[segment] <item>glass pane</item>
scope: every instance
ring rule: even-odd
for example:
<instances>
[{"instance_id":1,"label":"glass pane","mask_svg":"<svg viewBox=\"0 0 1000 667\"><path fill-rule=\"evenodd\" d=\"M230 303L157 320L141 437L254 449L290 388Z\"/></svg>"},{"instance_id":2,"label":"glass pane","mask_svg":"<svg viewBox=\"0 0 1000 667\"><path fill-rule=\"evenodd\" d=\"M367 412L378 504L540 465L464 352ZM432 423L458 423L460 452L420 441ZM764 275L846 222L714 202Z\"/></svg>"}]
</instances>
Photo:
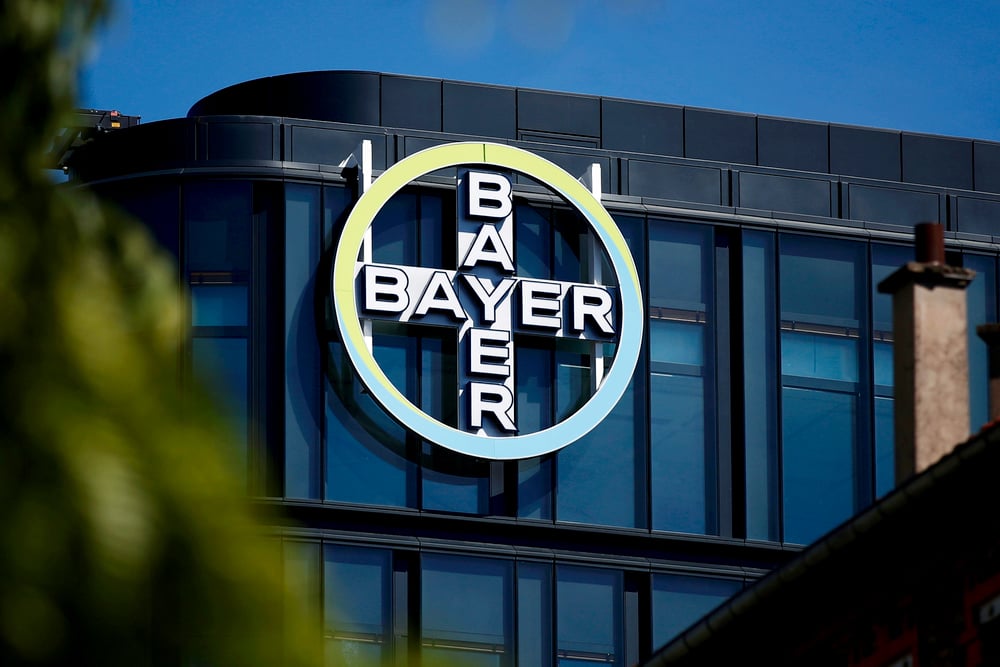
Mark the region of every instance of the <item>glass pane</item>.
<instances>
[{"instance_id":1,"label":"glass pane","mask_svg":"<svg viewBox=\"0 0 1000 667\"><path fill-rule=\"evenodd\" d=\"M970 431L974 433L989 421L988 398L988 369L986 344L977 336L976 327L981 324L997 322L996 293L996 262L994 258L979 255L965 254L963 258L964 265L976 271L977 275L967 288L967 302L969 371L970 391Z\"/></svg>"},{"instance_id":2,"label":"glass pane","mask_svg":"<svg viewBox=\"0 0 1000 667\"><path fill-rule=\"evenodd\" d=\"M453 212L448 222L444 213L445 203L442 196L438 195L421 194L419 198L420 210L420 266L435 268L453 269L457 266L455 244L456 232Z\"/></svg>"},{"instance_id":3,"label":"glass pane","mask_svg":"<svg viewBox=\"0 0 1000 667\"><path fill-rule=\"evenodd\" d=\"M858 382L858 338L851 337L783 331L781 337L782 363L782 375L828 379L849 382Z\"/></svg>"},{"instance_id":4,"label":"glass pane","mask_svg":"<svg viewBox=\"0 0 1000 667\"><path fill-rule=\"evenodd\" d=\"M789 542L808 544L850 516L854 508L854 470L853 457L856 427L856 403L854 395L785 387L782 394L783 425L782 451L784 539Z\"/></svg>"},{"instance_id":5,"label":"glass pane","mask_svg":"<svg viewBox=\"0 0 1000 667\"><path fill-rule=\"evenodd\" d=\"M553 240L553 256L552 277L556 280L576 282L584 281L584 269L585 263L581 261L587 227L585 222L577 212L560 209L554 209L551 226L554 233Z\"/></svg>"},{"instance_id":6,"label":"glass pane","mask_svg":"<svg viewBox=\"0 0 1000 667\"><path fill-rule=\"evenodd\" d=\"M876 397L874 401L875 407L875 448L876 496L881 497L893 489L895 485L894 430L894 401L889 398Z\"/></svg>"},{"instance_id":7,"label":"glass pane","mask_svg":"<svg viewBox=\"0 0 1000 667\"><path fill-rule=\"evenodd\" d=\"M905 264L913 259L913 249L909 247L872 244L871 248L872 254L871 285L873 321L873 330L876 336L884 332L891 332L893 328L892 303L892 295L878 292L878 284Z\"/></svg>"},{"instance_id":8,"label":"glass pane","mask_svg":"<svg viewBox=\"0 0 1000 667\"><path fill-rule=\"evenodd\" d=\"M519 428L524 432L532 432L551 426L553 422L553 393L551 383L551 370L554 363L552 350L539 347L543 342L537 337L518 336L515 342L517 349L515 360L515 379L517 386L517 413ZM539 519L552 519L552 457L544 457L518 461L518 516Z\"/></svg>"},{"instance_id":9,"label":"glass pane","mask_svg":"<svg viewBox=\"0 0 1000 667\"><path fill-rule=\"evenodd\" d=\"M857 326L867 299L859 293L860 278L859 267L866 261L864 243L790 235L781 235L781 265L780 269L781 319L841 326Z\"/></svg>"},{"instance_id":10,"label":"glass pane","mask_svg":"<svg viewBox=\"0 0 1000 667\"><path fill-rule=\"evenodd\" d=\"M639 496L642 487L637 489L637 453L641 452L642 434L635 418L636 389L634 381L607 418L582 439L557 452L557 520L564 521L633 527L644 524Z\"/></svg>"},{"instance_id":11,"label":"glass pane","mask_svg":"<svg viewBox=\"0 0 1000 667\"><path fill-rule=\"evenodd\" d=\"M488 512L489 498L489 465L466 457L425 442L422 473L423 509L429 509L484 514ZM457 401L456 340L454 330L421 330L420 349L421 366L418 372L421 391L421 410L440 421L453 425L457 425Z\"/></svg>"},{"instance_id":12,"label":"glass pane","mask_svg":"<svg viewBox=\"0 0 1000 667\"><path fill-rule=\"evenodd\" d=\"M525 205L516 205L515 210L515 251L518 276L545 279L551 278L551 246L552 242L548 217L551 212L550 208Z\"/></svg>"},{"instance_id":13,"label":"glass pane","mask_svg":"<svg viewBox=\"0 0 1000 667\"><path fill-rule=\"evenodd\" d=\"M421 640L424 665L447 661L457 665L512 665L513 630L513 562L481 558L471 558L425 553L422 557L421 610Z\"/></svg>"},{"instance_id":14,"label":"glass pane","mask_svg":"<svg viewBox=\"0 0 1000 667\"><path fill-rule=\"evenodd\" d=\"M284 406L285 490L286 497L321 498L321 436L322 412L320 347L316 342L315 298L316 272L321 252L320 207L320 192L319 187L288 183L285 187L284 332L285 347L284 368L285 377Z\"/></svg>"},{"instance_id":15,"label":"glass pane","mask_svg":"<svg viewBox=\"0 0 1000 667\"><path fill-rule=\"evenodd\" d=\"M197 337L192 339L192 358L193 372L210 384L208 386L214 388L221 404L227 407L232 420L239 449L238 454L245 467L247 461L246 454L248 430L248 355L246 338L207 338Z\"/></svg>"},{"instance_id":16,"label":"glass pane","mask_svg":"<svg viewBox=\"0 0 1000 667\"><path fill-rule=\"evenodd\" d=\"M251 187L249 183L208 181L185 184L183 189L186 241L186 264L188 272L246 272L250 270L251 252L251 230L252 208Z\"/></svg>"},{"instance_id":17,"label":"glass pane","mask_svg":"<svg viewBox=\"0 0 1000 667\"><path fill-rule=\"evenodd\" d=\"M248 289L246 285L191 285L192 326L246 326L248 322Z\"/></svg>"},{"instance_id":18,"label":"glass pane","mask_svg":"<svg viewBox=\"0 0 1000 667\"><path fill-rule=\"evenodd\" d=\"M382 664L383 657L389 654L389 626L391 619L390 551L334 545L325 545L324 552L324 628L326 665L353 665L376 666Z\"/></svg>"},{"instance_id":19,"label":"glass pane","mask_svg":"<svg viewBox=\"0 0 1000 667\"><path fill-rule=\"evenodd\" d=\"M316 624L317 640L319 642L320 617L320 595L321 567L320 544L315 542L284 541L284 573L287 589L291 592L286 603L298 605L301 610L301 616Z\"/></svg>"},{"instance_id":20,"label":"glass pane","mask_svg":"<svg viewBox=\"0 0 1000 667\"><path fill-rule=\"evenodd\" d=\"M893 347L892 343L879 341L873 343L874 379L877 394L891 393L894 384L894 360Z\"/></svg>"},{"instance_id":21,"label":"glass pane","mask_svg":"<svg viewBox=\"0 0 1000 667\"><path fill-rule=\"evenodd\" d=\"M649 220L649 301L652 309L657 306L696 312L705 312L711 290L711 279L709 271L711 267L710 254L712 246L712 231L711 227ZM655 310L650 316L657 317Z\"/></svg>"},{"instance_id":22,"label":"glass pane","mask_svg":"<svg viewBox=\"0 0 1000 667\"><path fill-rule=\"evenodd\" d=\"M672 321L664 319L650 319L650 353L652 362L666 362L701 367L705 365L705 328L703 324L680 321Z\"/></svg>"},{"instance_id":23,"label":"glass pane","mask_svg":"<svg viewBox=\"0 0 1000 667\"><path fill-rule=\"evenodd\" d=\"M327 453L325 497L330 500L381 505L416 507L416 465L406 457L406 431L385 414L360 387L339 342L329 346L328 377L326 387L325 444Z\"/></svg>"},{"instance_id":24,"label":"glass pane","mask_svg":"<svg viewBox=\"0 0 1000 667\"><path fill-rule=\"evenodd\" d=\"M372 225L373 260L379 263L409 265L417 265L418 237L417 195L405 192L396 194L385 204L376 216Z\"/></svg>"},{"instance_id":25,"label":"glass pane","mask_svg":"<svg viewBox=\"0 0 1000 667\"><path fill-rule=\"evenodd\" d=\"M710 333L705 322L709 321L712 286L712 228L651 220L649 229L650 295L650 444L652 511L653 529L705 534L717 532L716 509L716 475L713 385L708 379Z\"/></svg>"},{"instance_id":26,"label":"glass pane","mask_svg":"<svg viewBox=\"0 0 1000 667\"><path fill-rule=\"evenodd\" d=\"M652 606L653 642L654 648L664 645L742 588L742 582L734 580L664 574L653 574Z\"/></svg>"},{"instance_id":27,"label":"glass pane","mask_svg":"<svg viewBox=\"0 0 1000 667\"><path fill-rule=\"evenodd\" d=\"M552 568L549 564L519 562L517 566L518 586L517 597L518 648L517 663L518 667L546 667L551 664L552 656Z\"/></svg>"},{"instance_id":28,"label":"glass pane","mask_svg":"<svg viewBox=\"0 0 1000 667\"><path fill-rule=\"evenodd\" d=\"M775 288L775 241L772 233L746 231L743 235L743 289L745 402L747 513L747 538L762 540L779 540L778 504L777 399Z\"/></svg>"},{"instance_id":29,"label":"glass pane","mask_svg":"<svg viewBox=\"0 0 1000 667\"><path fill-rule=\"evenodd\" d=\"M623 665L622 636L622 573L615 571L569 566L557 566L557 656L559 665L585 665L599 663Z\"/></svg>"},{"instance_id":30,"label":"glass pane","mask_svg":"<svg viewBox=\"0 0 1000 667\"><path fill-rule=\"evenodd\" d=\"M704 403L704 380L700 377L654 374L650 378L651 408L652 523L654 529L693 533L715 533L715 487L714 478L715 462L706 450Z\"/></svg>"}]
</instances>

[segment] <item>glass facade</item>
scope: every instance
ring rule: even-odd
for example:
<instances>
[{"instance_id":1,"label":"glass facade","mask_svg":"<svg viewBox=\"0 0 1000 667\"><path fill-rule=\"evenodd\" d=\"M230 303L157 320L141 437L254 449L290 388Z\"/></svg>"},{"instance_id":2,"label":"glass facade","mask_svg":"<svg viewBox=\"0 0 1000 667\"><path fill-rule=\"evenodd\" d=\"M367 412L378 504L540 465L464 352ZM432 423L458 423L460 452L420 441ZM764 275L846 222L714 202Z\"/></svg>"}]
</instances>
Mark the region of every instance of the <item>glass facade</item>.
<instances>
[{"instance_id":1,"label":"glass facade","mask_svg":"<svg viewBox=\"0 0 1000 667\"><path fill-rule=\"evenodd\" d=\"M799 546L809 543L893 489L893 335L891 301L876 285L913 255L905 240L831 225L829 229L760 224L627 202L605 202L633 254L647 307L643 345L630 385L604 422L577 442L555 453L518 461L488 461L455 454L410 433L385 413L357 379L333 325L329 283L333 249L356 196L351 178L338 173L319 179L300 175L273 180L194 175L157 186L151 181L122 199L174 254L191 303L185 374L202 377L229 410L251 491L301 510L302 532L284 541L290 581L322 618L320 633L329 664L415 664L407 660L496 666L632 664L669 640ZM599 362L614 364L615 344L516 333L515 408L522 432L540 431L572 415L592 394ZM374 358L400 393L440 422L458 424L460 350L453 327L374 321L370 332ZM457 262L454 182L434 178L396 194L373 222L371 245L375 262L454 271ZM594 240L581 216L527 187L515 188L514 237L517 275L552 281L591 282L596 270L609 273L607 258L591 256ZM985 347L974 334L976 324L997 320L998 260L987 245L970 243L951 252L948 259L978 272L968 291L972 431L987 420Z\"/></svg>"}]
</instances>

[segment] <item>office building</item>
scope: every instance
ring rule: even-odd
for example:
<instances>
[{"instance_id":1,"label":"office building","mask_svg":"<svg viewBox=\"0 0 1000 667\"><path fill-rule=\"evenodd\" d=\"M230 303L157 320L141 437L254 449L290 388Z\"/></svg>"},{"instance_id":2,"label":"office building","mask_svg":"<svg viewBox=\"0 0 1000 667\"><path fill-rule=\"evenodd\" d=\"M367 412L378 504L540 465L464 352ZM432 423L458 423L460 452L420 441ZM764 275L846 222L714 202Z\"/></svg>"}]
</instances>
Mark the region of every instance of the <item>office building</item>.
<instances>
[{"instance_id":1,"label":"office building","mask_svg":"<svg viewBox=\"0 0 1000 667\"><path fill-rule=\"evenodd\" d=\"M893 337L890 299L875 286L912 256L913 226L927 220L946 224L947 263L977 272L967 292L970 324L996 321L1000 206L1000 143L571 94L373 73L332 71L293 74L241 83L197 101L187 117L117 129L74 149L69 173L137 215L178 262L178 279L191 293L191 326L184 367L211 375L234 417L251 493L280 508L288 523L276 527L288 558L305 565L303 586L324 616L323 638L332 663L345 655L400 665L407 654L454 657L460 665L635 664L730 597L893 489ZM985 347L970 326L970 433L987 421Z\"/></svg>"}]
</instances>

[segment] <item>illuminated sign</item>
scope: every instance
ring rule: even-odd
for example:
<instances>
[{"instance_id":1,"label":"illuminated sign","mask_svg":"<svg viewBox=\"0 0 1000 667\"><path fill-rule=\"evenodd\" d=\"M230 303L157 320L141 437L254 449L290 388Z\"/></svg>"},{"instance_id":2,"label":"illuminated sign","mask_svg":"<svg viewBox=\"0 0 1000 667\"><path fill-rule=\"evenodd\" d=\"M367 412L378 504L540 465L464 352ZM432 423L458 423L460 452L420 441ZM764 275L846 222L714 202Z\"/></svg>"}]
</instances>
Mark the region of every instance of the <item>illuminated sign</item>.
<instances>
[{"instance_id":1,"label":"illuminated sign","mask_svg":"<svg viewBox=\"0 0 1000 667\"><path fill-rule=\"evenodd\" d=\"M371 396L400 423L429 441L458 452L487 459L524 459L554 451L579 439L603 420L625 392L638 358L642 335L643 311L638 275L625 241L610 215L583 184L555 165L531 153L509 146L485 143L454 143L427 149L402 160L382 174L360 198L346 221L334 259L332 283L337 326L349 358ZM518 276L515 253L513 190L510 178L500 171L522 173L555 192L589 223L599 248L610 264L614 284L557 281ZM381 208L403 187L429 172L459 166L456 270L382 264L370 261L362 251L370 225ZM566 419L546 429L528 433L517 430L514 338L519 334L571 338L593 342L596 357L609 342L616 349L613 362L586 403ZM459 428L440 422L423 412L390 382L375 360L362 321L375 319L454 327L458 342Z\"/></svg>"}]
</instances>

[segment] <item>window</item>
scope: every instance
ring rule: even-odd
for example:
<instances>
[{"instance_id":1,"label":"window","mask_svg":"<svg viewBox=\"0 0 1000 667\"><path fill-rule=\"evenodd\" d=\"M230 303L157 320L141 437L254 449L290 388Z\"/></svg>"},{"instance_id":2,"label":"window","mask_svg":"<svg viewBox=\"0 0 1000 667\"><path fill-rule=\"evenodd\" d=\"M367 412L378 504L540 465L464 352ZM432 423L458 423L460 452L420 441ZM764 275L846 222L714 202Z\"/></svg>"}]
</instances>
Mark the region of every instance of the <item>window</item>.
<instances>
[{"instance_id":1,"label":"window","mask_svg":"<svg viewBox=\"0 0 1000 667\"><path fill-rule=\"evenodd\" d=\"M741 589L742 583L737 580L667 574L654 574L652 578L652 615L653 647L659 647L671 640L691 625Z\"/></svg>"},{"instance_id":2,"label":"window","mask_svg":"<svg viewBox=\"0 0 1000 667\"><path fill-rule=\"evenodd\" d=\"M623 577L620 571L562 565L557 568L557 664L563 666L604 664L623 665L622 637L623 633L622 592Z\"/></svg>"},{"instance_id":3,"label":"window","mask_svg":"<svg viewBox=\"0 0 1000 667\"><path fill-rule=\"evenodd\" d=\"M895 487L894 411L893 330L892 296L878 292L878 284L912 259L912 249L903 247L872 244L872 261L871 295L872 301L872 337L873 389L874 401L875 495L880 498Z\"/></svg>"},{"instance_id":4,"label":"window","mask_svg":"<svg viewBox=\"0 0 1000 667\"><path fill-rule=\"evenodd\" d=\"M860 332L866 331L866 256L864 243L787 235L780 236L779 276L780 280L781 415L782 495L783 540L806 544L853 514L857 506L858 482L864 480L864 457L860 451L867 442L862 426L868 423L863 411L861 371L867 346L860 346Z\"/></svg>"},{"instance_id":5,"label":"window","mask_svg":"<svg viewBox=\"0 0 1000 667\"><path fill-rule=\"evenodd\" d=\"M364 665L373 666L384 664L391 655L391 553L384 550L327 544L324 548L324 636L326 665Z\"/></svg>"},{"instance_id":6,"label":"window","mask_svg":"<svg viewBox=\"0 0 1000 667\"><path fill-rule=\"evenodd\" d=\"M224 405L228 406L240 450L237 454L247 467L249 459L250 384L250 324L251 249L253 204L251 184L243 182L209 182L188 183L183 187L184 215L184 270L191 299L191 363L195 373L207 378Z\"/></svg>"},{"instance_id":7,"label":"window","mask_svg":"<svg viewBox=\"0 0 1000 667\"><path fill-rule=\"evenodd\" d=\"M452 663L462 665L513 666L513 629L514 617L513 594L513 562L507 561L434 554L424 554L421 559L421 653L424 664Z\"/></svg>"},{"instance_id":8,"label":"window","mask_svg":"<svg viewBox=\"0 0 1000 667\"><path fill-rule=\"evenodd\" d=\"M716 323L712 306L714 287L713 236L711 227L650 220L649 225L650 456L651 460L652 525L654 529L703 534L717 534L717 468L714 403L713 329Z\"/></svg>"}]
</instances>

